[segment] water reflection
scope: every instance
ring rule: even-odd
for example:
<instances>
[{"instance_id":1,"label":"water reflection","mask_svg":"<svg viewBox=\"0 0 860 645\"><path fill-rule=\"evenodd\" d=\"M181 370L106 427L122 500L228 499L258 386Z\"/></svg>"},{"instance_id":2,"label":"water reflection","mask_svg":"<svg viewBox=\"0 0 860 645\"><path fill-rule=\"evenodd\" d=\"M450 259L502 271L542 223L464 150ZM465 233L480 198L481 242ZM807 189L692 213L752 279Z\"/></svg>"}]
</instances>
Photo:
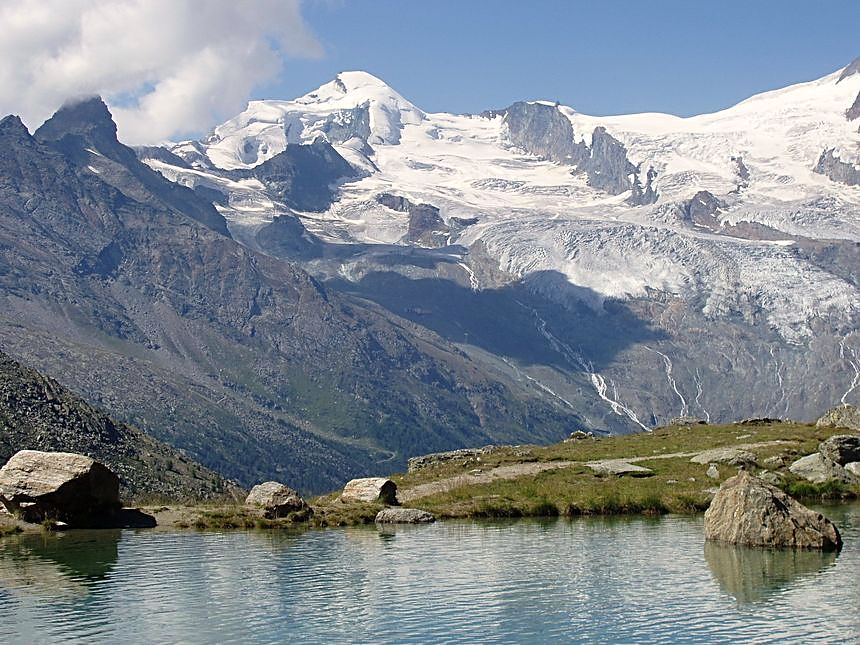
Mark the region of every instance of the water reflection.
<instances>
[{"instance_id":1,"label":"water reflection","mask_svg":"<svg viewBox=\"0 0 860 645\"><path fill-rule=\"evenodd\" d=\"M704 551L705 559L714 577L722 590L735 598L739 604L757 603L768 599L774 594L795 584L801 579L817 573L830 566L836 561L837 555L833 552L788 549L780 550L729 545L706 541Z\"/></svg>"},{"instance_id":2,"label":"water reflection","mask_svg":"<svg viewBox=\"0 0 860 645\"><path fill-rule=\"evenodd\" d=\"M15 593L56 596L83 596L100 581L106 578L116 565L121 534L120 530L98 530L51 534L26 534L4 539L0 543L0 586Z\"/></svg>"}]
</instances>

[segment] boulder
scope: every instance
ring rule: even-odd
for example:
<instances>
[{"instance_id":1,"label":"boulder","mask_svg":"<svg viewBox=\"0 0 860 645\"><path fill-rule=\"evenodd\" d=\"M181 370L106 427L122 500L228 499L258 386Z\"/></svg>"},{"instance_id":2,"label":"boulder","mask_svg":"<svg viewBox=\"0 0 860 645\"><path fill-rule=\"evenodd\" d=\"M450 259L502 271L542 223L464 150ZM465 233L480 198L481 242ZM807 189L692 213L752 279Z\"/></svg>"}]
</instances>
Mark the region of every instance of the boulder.
<instances>
[{"instance_id":1,"label":"boulder","mask_svg":"<svg viewBox=\"0 0 860 645\"><path fill-rule=\"evenodd\" d=\"M384 478L361 478L349 481L343 489L340 499L345 502L382 502L386 504L397 504L396 495L396 484L391 480Z\"/></svg>"},{"instance_id":2,"label":"boulder","mask_svg":"<svg viewBox=\"0 0 860 645\"><path fill-rule=\"evenodd\" d=\"M720 475L719 471L715 464L711 463L706 473L707 476L712 479L719 479Z\"/></svg>"},{"instance_id":3,"label":"boulder","mask_svg":"<svg viewBox=\"0 0 860 645\"><path fill-rule=\"evenodd\" d=\"M831 550L839 550L842 545L841 535L835 525L821 514L807 508L778 489L745 471L741 471L738 475L725 481L718 491L705 514L704 532L707 540L750 546Z\"/></svg>"},{"instance_id":4,"label":"boulder","mask_svg":"<svg viewBox=\"0 0 860 645\"><path fill-rule=\"evenodd\" d=\"M653 475L653 470L616 459L617 460L606 460L586 463L586 466L590 468L598 475L612 475L619 476L628 475L636 477L643 477Z\"/></svg>"},{"instance_id":5,"label":"boulder","mask_svg":"<svg viewBox=\"0 0 860 645\"><path fill-rule=\"evenodd\" d=\"M756 464L756 455L744 449L730 448L719 448L705 451L691 458L689 462L703 465L712 463L723 464L735 466L752 465Z\"/></svg>"},{"instance_id":6,"label":"boulder","mask_svg":"<svg viewBox=\"0 0 860 645\"><path fill-rule=\"evenodd\" d=\"M844 469L848 472L860 478L860 462L852 462L844 465Z\"/></svg>"},{"instance_id":7,"label":"boulder","mask_svg":"<svg viewBox=\"0 0 860 645\"><path fill-rule=\"evenodd\" d=\"M431 523L436 521L435 515L420 509L393 507L395 508L387 508L380 511L375 518L375 523L405 523L410 524Z\"/></svg>"},{"instance_id":8,"label":"boulder","mask_svg":"<svg viewBox=\"0 0 860 645\"><path fill-rule=\"evenodd\" d=\"M857 483L858 479L837 463L819 453L813 453L796 461L789 466L789 471L796 475L814 483L822 483L833 480L848 484Z\"/></svg>"},{"instance_id":9,"label":"boulder","mask_svg":"<svg viewBox=\"0 0 860 645\"><path fill-rule=\"evenodd\" d=\"M15 454L0 470L0 501L7 510L28 522L40 522L46 519L61 521L73 525L79 525L120 508L118 477L104 465L84 455L71 453L22 450Z\"/></svg>"},{"instance_id":10,"label":"boulder","mask_svg":"<svg viewBox=\"0 0 860 645\"><path fill-rule=\"evenodd\" d=\"M245 505L263 508L264 517L271 519L285 517L291 513L306 509L307 505L296 491L278 482L270 481L254 486L245 501Z\"/></svg>"},{"instance_id":11,"label":"boulder","mask_svg":"<svg viewBox=\"0 0 860 645\"><path fill-rule=\"evenodd\" d=\"M860 407L851 405L840 405L828 411L820 418L816 422L816 427L843 427L858 431L860 431Z\"/></svg>"},{"instance_id":12,"label":"boulder","mask_svg":"<svg viewBox=\"0 0 860 645\"><path fill-rule=\"evenodd\" d=\"M679 416L673 418L669 420L668 425L671 426L702 425L707 425L707 421L703 419L697 417L687 416Z\"/></svg>"},{"instance_id":13,"label":"boulder","mask_svg":"<svg viewBox=\"0 0 860 645\"><path fill-rule=\"evenodd\" d=\"M843 466L848 463L860 461L860 436L852 435L834 435L819 444L819 453L838 464Z\"/></svg>"}]
</instances>

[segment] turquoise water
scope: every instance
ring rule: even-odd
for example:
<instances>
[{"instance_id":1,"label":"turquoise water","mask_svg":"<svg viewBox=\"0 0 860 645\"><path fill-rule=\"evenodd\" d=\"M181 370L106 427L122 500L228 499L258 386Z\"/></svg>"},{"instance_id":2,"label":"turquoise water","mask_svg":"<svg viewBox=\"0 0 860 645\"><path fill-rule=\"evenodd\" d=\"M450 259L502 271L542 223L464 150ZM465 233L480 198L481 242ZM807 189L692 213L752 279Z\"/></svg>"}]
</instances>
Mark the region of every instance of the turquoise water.
<instances>
[{"instance_id":1,"label":"turquoise water","mask_svg":"<svg viewBox=\"0 0 860 645\"><path fill-rule=\"evenodd\" d=\"M111 531L19 536L0 541L0 639L4 642L125 642L359 643L628 642L860 642L860 504L825 510L842 530L846 545L841 554L777 552L704 545L701 518L671 516L658 519L588 519L492 523L444 522L429 526L386 528L367 527L299 532L193 532Z\"/></svg>"}]
</instances>

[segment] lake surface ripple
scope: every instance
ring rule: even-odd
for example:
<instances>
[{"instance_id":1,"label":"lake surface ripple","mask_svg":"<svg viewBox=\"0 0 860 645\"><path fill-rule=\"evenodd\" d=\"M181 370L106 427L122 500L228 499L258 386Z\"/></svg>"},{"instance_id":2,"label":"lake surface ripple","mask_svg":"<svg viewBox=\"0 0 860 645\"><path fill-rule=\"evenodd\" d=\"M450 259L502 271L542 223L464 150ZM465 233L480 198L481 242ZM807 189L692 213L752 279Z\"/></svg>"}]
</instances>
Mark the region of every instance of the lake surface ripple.
<instances>
[{"instance_id":1,"label":"lake surface ripple","mask_svg":"<svg viewBox=\"0 0 860 645\"><path fill-rule=\"evenodd\" d=\"M0 542L0 640L17 643L60 642L422 643L569 642L860 642L860 504L825 509L842 531L846 545L841 554L743 549L703 543L701 517L631 518L501 522L443 522L430 526L377 528L370 527L292 532L203 532L109 531L17 536Z\"/></svg>"}]
</instances>

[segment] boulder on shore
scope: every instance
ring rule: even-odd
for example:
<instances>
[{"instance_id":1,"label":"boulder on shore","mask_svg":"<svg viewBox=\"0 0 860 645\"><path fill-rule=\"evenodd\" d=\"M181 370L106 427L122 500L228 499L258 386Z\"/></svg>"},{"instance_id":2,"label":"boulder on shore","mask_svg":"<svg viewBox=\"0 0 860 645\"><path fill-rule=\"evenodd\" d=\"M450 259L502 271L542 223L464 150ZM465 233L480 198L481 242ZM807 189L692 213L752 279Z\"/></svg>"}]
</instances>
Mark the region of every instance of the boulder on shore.
<instances>
[{"instance_id":1,"label":"boulder on shore","mask_svg":"<svg viewBox=\"0 0 860 645\"><path fill-rule=\"evenodd\" d=\"M375 478L364 478L354 479L348 482L344 488L340 497L341 501L348 502L382 502L386 504L397 505L396 492L396 484L392 481L385 478L377 477Z\"/></svg>"},{"instance_id":2,"label":"boulder on shore","mask_svg":"<svg viewBox=\"0 0 860 645\"><path fill-rule=\"evenodd\" d=\"M789 467L790 472L813 483L824 483L830 481L836 481L848 484L857 483L858 479L836 462L819 453L813 453L795 461Z\"/></svg>"},{"instance_id":3,"label":"boulder on shore","mask_svg":"<svg viewBox=\"0 0 860 645\"><path fill-rule=\"evenodd\" d=\"M120 507L118 477L104 465L86 456L73 453L22 450L15 454L0 470L0 502L11 513L28 522L40 522L47 519L62 521L72 525L85 523L116 510Z\"/></svg>"},{"instance_id":4,"label":"boulder on shore","mask_svg":"<svg viewBox=\"0 0 860 645\"><path fill-rule=\"evenodd\" d=\"M750 546L834 550L841 549L842 541L838 529L824 516L807 508L780 490L745 471L741 471L738 475L725 481L715 496L705 514L704 534L707 540Z\"/></svg>"},{"instance_id":5,"label":"boulder on shore","mask_svg":"<svg viewBox=\"0 0 860 645\"><path fill-rule=\"evenodd\" d=\"M278 482L270 481L254 486L245 501L245 505L263 508L264 517L271 519L284 517L293 512L301 511L307 508L307 504L296 491L285 485Z\"/></svg>"},{"instance_id":6,"label":"boulder on shore","mask_svg":"<svg viewBox=\"0 0 860 645\"><path fill-rule=\"evenodd\" d=\"M409 524L430 523L437 521L435 516L427 511L419 509L394 507L381 510L375 517L375 523L405 523Z\"/></svg>"},{"instance_id":7,"label":"boulder on shore","mask_svg":"<svg viewBox=\"0 0 860 645\"><path fill-rule=\"evenodd\" d=\"M819 444L819 453L840 465L844 466L849 463L860 461L860 436L852 435L834 435Z\"/></svg>"},{"instance_id":8,"label":"boulder on shore","mask_svg":"<svg viewBox=\"0 0 860 645\"><path fill-rule=\"evenodd\" d=\"M855 430L860 431L860 407L851 405L840 405L828 411L816 421L816 427L843 427Z\"/></svg>"}]
</instances>

